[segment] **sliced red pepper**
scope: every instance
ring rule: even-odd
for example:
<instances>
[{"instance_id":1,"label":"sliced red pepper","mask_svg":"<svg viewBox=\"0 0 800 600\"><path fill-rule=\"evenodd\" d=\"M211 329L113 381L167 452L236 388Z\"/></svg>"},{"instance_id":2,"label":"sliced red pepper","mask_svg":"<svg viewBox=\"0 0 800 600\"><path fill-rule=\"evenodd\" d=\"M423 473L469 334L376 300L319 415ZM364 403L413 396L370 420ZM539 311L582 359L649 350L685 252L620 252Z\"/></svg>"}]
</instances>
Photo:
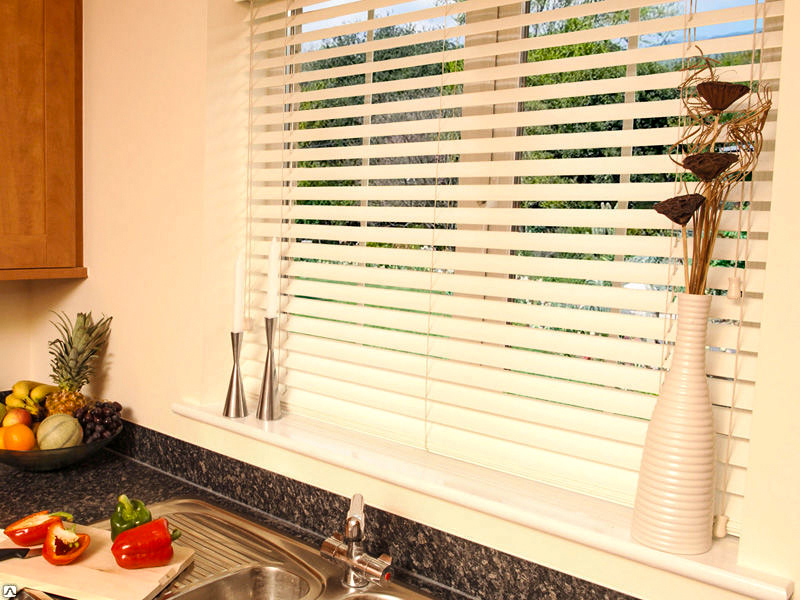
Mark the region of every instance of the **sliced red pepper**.
<instances>
[{"instance_id":1,"label":"sliced red pepper","mask_svg":"<svg viewBox=\"0 0 800 600\"><path fill-rule=\"evenodd\" d=\"M6 527L3 532L10 540L19 545L24 546L33 546L43 543L46 537L48 529L52 523L62 522L62 519L72 521L73 517L69 514L64 512L59 512L51 513L48 511L39 511L21 519Z\"/></svg>"},{"instance_id":2,"label":"sliced red pepper","mask_svg":"<svg viewBox=\"0 0 800 600\"><path fill-rule=\"evenodd\" d=\"M74 527L70 530L65 529L60 521L49 526L46 538L43 545L42 554L45 559L52 564L57 565L64 565L72 562L80 556L90 544L90 537L88 534L76 533Z\"/></svg>"},{"instance_id":3,"label":"sliced red pepper","mask_svg":"<svg viewBox=\"0 0 800 600\"><path fill-rule=\"evenodd\" d=\"M169 563L173 555L172 541L178 538L182 532L176 529L169 532L167 520L163 517L120 533L112 545L111 551L119 567L130 569L161 566Z\"/></svg>"}]
</instances>

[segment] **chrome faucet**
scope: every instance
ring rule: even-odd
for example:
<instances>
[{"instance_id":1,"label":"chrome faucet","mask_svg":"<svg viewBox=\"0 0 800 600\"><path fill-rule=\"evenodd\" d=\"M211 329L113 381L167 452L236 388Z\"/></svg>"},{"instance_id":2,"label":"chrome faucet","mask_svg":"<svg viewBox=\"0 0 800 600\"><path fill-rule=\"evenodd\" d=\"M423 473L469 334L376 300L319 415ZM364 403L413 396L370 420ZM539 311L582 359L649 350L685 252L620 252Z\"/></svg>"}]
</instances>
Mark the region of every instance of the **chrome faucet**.
<instances>
[{"instance_id":1,"label":"chrome faucet","mask_svg":"<svg viewBox=\"0 0 800 600\"><path fill-rule=\"evenodd\" d=\"M365 524L363 495L355 494L352 499L345 523L344 536L337 533L325 540L320 547L320 555L336 562L344 563L346 570L342 580L345 585L352 588L358 588L366 586L370 582L385 584L391 579L391 557L383 553L378 559L365 553L363 546Z\"/></svg>"}]
</instances>

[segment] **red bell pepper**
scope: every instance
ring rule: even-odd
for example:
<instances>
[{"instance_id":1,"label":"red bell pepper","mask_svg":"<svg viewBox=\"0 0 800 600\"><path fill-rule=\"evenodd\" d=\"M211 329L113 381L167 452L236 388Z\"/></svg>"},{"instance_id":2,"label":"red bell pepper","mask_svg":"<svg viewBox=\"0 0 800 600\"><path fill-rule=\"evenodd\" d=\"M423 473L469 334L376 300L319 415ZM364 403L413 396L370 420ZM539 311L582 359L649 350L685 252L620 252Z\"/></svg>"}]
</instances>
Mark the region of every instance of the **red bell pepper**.
<instances>
[{"instance_id":1,"label":"red bell pepper","mask_svg":"<svg viewBox=\"0 0 800 600\"><path fill-rule=\"evenodd\" d=\"M53 523L61 523L63 519L70 521L73 519L72 515L64 512L59 512L51 513L48 511L41 511L32 514L17 521L6 527L3 532L7 537L17 545L26 546L33 546L43 543L46 537L48 529Z\"/></svg>"},{"instance_id":2,"label":"red bell pepper","mask_svg":"<svg viewBox=\"0 0 800 600\"><path fill-rule=\"evenodd\" d=\"M49 525L46 538L43 545L42 554L45 559L52 564L57 565L64 565L72 562L80 556L90 544L90 537L88 534L76 533L74 527L70 530L65 529L61 521Z\"/></svg>"},{"instance_id":3,"label":"red bell pepper","mask_svg":"<svg viewBox=\"0 0 800 600\"><path fill-rule=\"evenodd\" d=\"M182 532L176 529L169 532L167 520L163 517L124 531L119 534L112 545L111 551L119 567L130 569L161 566L169 563L173 555L172 541L178 538Z\"/></svg>"}]
</instances>

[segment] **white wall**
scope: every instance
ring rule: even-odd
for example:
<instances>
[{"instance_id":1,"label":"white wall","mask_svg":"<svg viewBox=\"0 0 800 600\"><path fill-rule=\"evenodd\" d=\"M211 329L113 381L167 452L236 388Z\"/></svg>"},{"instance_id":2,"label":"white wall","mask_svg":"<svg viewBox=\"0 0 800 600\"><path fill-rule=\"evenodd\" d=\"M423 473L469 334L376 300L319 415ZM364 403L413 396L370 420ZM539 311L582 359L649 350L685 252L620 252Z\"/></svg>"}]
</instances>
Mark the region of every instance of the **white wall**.
<instances>
[{"instance_id":1,"label":"white wall","mask_svg":"<svg viewBox=\"0 0 800 600\"><path fill-rule=\"evenodd\" d=\"M8 389L17 379L25 379L31 364L31 354L32 342L30 334L31 314L29 310L30 284L26 281L13 281L11 282L0 282L0 358L0 389Z\"/></svg>"},{"instance_id":2,"label":"white wall","mask_svg":"<svg viewBox=\"0 0 800 600\"><path fill-rule=\"evenodd\" d=\"M106 374L89 392L124 403L129 418L148 427L346 496L360 490L372 505L631 594L649 598L735 598L708 587L457 506L179 417L168 409L175 400L223 401L230 368L229 340L234 262L243 226L245 181L244 177L246 62L242 62L244 5L228 0L128 0L124 2L84 0L84 111L85 261L90 273L87 281L0 282L0 343L4 347L0 382L26 378L48 378L47 340L53 337L49 309L114 315ZM759 463L770 463L769 477L780 471L796 494L800 477L792 461L798 445L782 428L781 436L753 452ZM799 556L800 525L794 517L785 535L775 536L774 526L748 548L747 561L758 564L762 545L776 539L773 555ZM786 334L778 335L784 307L776 302L766 354L797 351ZM797 426L795 383L785 378L769 388L769 405L793 404L792 419ZM757 414L757 437L769 439L781 413ZM800 581L800 564L786 560L759 565ZM777 261L769 264L775 295L786 294L778 284L793 264ZM764 492L755 486L748 501L750 523L755 524ZM776 204L791 199L790 183L780 184L776 174ZM788 131L798 129L797 119L786 114L781 126ZM789 324L797 339L800 328L795 317Z\"/></svg>"},{"instance_id":3,"label":"white wall","mask_svg":"<svg viewBox=\"0 0 800 600\"><path fill-rule=\"evenodd\" d=\"M769 249L764 296L764 313L759 341L760 351L756 390L756 406L753 417L749 462L740 561L755 568L768 568L792 574L800 596L800 481L798 429L800 425L800 397L797 361L800 338L800 311L798 307L798 263L800 243L800 208L796 156L796 146L800 124L796 110L785 110L800 105L800 83L792 67L800 62L800 2L786 2L785 7L782 61L792 76L782 77L780 91L782 109L778 114L772 208L770 216Z\"/></svg>"}]
</instances>

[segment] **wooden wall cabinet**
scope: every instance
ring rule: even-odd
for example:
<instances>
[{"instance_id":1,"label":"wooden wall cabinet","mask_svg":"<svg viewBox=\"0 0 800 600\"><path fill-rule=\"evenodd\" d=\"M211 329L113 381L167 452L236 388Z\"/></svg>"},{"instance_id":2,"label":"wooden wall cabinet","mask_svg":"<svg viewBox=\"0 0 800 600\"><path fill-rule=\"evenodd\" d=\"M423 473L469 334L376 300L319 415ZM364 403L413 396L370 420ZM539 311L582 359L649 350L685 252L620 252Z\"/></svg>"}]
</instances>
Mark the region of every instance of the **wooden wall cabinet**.
<instances>
[{"instance_id":1,"label":"wooden wall cabinet","mask_svg":"<svg viewBox=\"0 0 800 600\"><path fill-rule=\"evenodd\" d=\"M82 0L1 0L0 5L0 167L0 280L19 279L76 278L86 277L82 248Z\"/></svg>"}]
</instances>

